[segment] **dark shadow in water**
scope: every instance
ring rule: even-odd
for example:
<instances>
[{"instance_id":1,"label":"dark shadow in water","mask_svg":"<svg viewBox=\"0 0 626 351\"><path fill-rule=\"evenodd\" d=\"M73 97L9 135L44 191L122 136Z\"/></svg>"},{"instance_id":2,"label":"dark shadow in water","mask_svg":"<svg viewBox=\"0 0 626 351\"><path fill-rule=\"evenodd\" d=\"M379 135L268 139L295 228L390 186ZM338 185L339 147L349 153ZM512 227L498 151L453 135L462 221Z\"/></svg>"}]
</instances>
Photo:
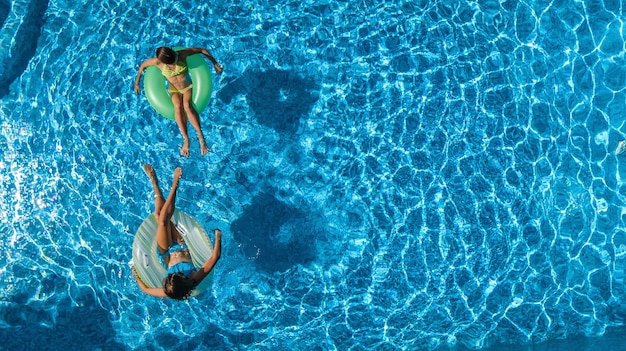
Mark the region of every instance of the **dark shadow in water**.
<instances>
[{"instance_id":1,"label":"dark shadow in water","mask_svg":"<svg viewBox=\"0 0 626 351\"><path fill-rule=\"evenodd\" d=\"M310 79L305 79L290 71L272 69L264 72L252 71L245 71L241 77L234 80L224 86L217 95L223 102L228 103L239 94L243 94L246 98L249 106L254 111L259 124L272 128L282 134L292 134L298 131L301 118L307 115L318 98L319 87Z\"/></svg>"},{"instance_id":2,"label":"dark shadow in water","mask_svg":"<svg viewBox=\"0 0 626 351\"><path fill-rule=\"evenodd\" d=\"M109 320L109 312L103 309L95 299L91 289L82 289L79 297L74 297L77 307L68 296L56 305L45 305L40 301L40 307L33 304L28 304L30 297L26 295L20 295L12 296L8 302L0 301L0 320L9 327L0 328L1 350L47 350L51 349L60 350L129 350L126 346L115 341L116 334ZM51 310L57 310L56 318L51 316ZM65 278L57 277L56 280L64 282ZM44 281L42 285L56 284ZM54 276L48 276L47 280L54 279Z\"/></svg>"},{"instance_id":3,"label":"dark shadow in water","mask_svg":"<svg viewBox=\"0 0 626 351\"><path fill-rule=\"evenodd\" d=\"M0 57L0 58L6 66L0 79L0 99L8 94L11 83L23 73L27 67L29 62L36 52L38 40L40 36L42 27L44 23L44 16L49 4L49 0L32 0L29 5L27 13L23 21L14 37L16 44L12 50L9 57Z\"/></svg>"},{"instance_id":4,"label":"dark shadow in water","mask_svg":"<svg viewBox=\"0 0 626 351\"><path fill-rule=\"evenodd\" d=\"M1 29L3 25L7 18L11 8L11 5L9 0L0 0L0 27Z\"/></svg>"},{"instance_id":5,"label":"dark shadow in water","mask_svg":"<svg viewBox=\"0 0 626 351\"><path fill-rule=\"evenodd\" d=\"M234 238L241 246L247 258L255 260L257 267L270 272L285 271L295 265L308 263L315 259L316 254L313 239L310 234L312 230L304 213L283 203L270 194L262 193L253 198L251 205L245 208L241 217L234 221L230 228Z\"/></svg>"}]
</instances>

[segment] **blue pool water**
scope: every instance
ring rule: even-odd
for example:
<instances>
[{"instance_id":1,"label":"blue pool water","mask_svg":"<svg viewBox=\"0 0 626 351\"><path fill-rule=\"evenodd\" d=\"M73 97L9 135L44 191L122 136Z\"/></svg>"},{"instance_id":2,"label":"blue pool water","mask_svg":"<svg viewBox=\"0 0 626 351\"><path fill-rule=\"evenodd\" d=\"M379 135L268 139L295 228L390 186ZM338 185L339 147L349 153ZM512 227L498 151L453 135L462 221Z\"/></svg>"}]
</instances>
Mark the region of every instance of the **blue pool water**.
<instances>
[{"instance_id":1,"label":"blue pool water","mask_svg":"<svg viewBox=\"0 0 626 351\"><path fill-rule=\"evenodd\" d=\"M625 201L626 155L617 155L618 142L625 139L624 7L621 1L315 1L130 1L0 0L0 303L0 349L146 350L379 350L500 349L522 350L622 348L626 300L624 281L626 258ZM224 250L209 290L185 303L143 296L131 275L133 233L152 208L151 187L140 166L152 163L163 184L169 184L176 165L184 169L177 205L209 228L218 226L224 230ZM131 88L139 64L160 45L206 46L224 66L224 75L214 77L213 99L201 117L211 154L200 157L197 138L191 131L191 158L177 156L181 140L175 123L159 117Z\"/></svg>"}]
</instances>

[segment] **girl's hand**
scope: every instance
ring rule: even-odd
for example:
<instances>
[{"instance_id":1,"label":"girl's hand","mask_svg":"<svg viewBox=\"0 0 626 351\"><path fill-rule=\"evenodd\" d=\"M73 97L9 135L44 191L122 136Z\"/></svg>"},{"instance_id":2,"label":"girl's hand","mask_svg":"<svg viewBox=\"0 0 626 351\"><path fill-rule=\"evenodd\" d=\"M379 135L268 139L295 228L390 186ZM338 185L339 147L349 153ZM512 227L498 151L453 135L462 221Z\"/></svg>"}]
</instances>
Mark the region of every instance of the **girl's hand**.
<instances>
[{"instance_id":1,"label":"girl's hand","mask_svg":"<svg viewBox=\"0 0 626 351\"><path fill-rule=\"evenodd\" d=\"M215 70L217 74L221 74L223 71L223 66L220 65L216 63L215 65L214 63Z\"/></svg>"},{"instance_id":2,"label":"girl's hand","mask_svg":"<svg viewBox=\"0 0 626 351\"><path fill-rule=\"evenodd\" d=\"M134 86L134 90L138 95L140 92L140 87L138 83L135 83Z\"/></svg>"}]
</instances>

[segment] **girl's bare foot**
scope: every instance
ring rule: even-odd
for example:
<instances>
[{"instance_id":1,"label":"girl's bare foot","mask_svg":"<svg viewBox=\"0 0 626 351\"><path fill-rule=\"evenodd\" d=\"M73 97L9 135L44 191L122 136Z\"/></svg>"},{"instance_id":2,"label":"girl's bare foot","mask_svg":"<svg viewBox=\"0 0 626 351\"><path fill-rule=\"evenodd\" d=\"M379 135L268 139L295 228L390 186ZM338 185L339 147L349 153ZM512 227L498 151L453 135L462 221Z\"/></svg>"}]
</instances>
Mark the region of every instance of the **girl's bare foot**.
<instances>
[{"instance_id":1,"label":"girl's bare foot","mask_svg":"<svg viewBox=\"0 0 626 351\"><path fill-rule=\"evenodd\" d=\"M177 167L174 172L174 182L178 182L182 175L182 168L178 167Z\"/></svg>"},{"instance_id":2,"label":"girl's bare foot","mask_svg":"<svg viewBox=\"0 0 626 351\"><path fill-rule=\"evenodd\" d=\"M189 148L189 141L187 140L185 140L180 152L182 156L188 157L190 153Z\"/></svg>"},{"instance_id":3,"label":"girl's bare foot","mask_svg":"<svg viewBox=\"0 0 626 351\"><path fill-rule=\"evenodd\" d=\"M200 139L200 146L202 155L206 155L209 151L209 150L206 144L204 139Z\"/></svg>"},{"instance_id":4,"label":"girl's bare foot","mask_svg":"<svg viewBox=\"0 0 626 351\"><path fill-rule=\"evenodd\" d=\"M142 165L144 170L150 179L153 184L157 183L157 180L153 166L149 164Z\"/></svg>"},{"instance_id":5,"label":"girl's bare foot","mask_svg":"<svg viewBox=\"0 0 626 351\"><path fill-rule=\"evenodd\" d=\"M152 165L146 164L142 167L150 179L153 189L155 200L155 215L159 216L158 215L163 204L164 200L162 193L159 186L155 171Z\"/></svg>"}]
</instances>

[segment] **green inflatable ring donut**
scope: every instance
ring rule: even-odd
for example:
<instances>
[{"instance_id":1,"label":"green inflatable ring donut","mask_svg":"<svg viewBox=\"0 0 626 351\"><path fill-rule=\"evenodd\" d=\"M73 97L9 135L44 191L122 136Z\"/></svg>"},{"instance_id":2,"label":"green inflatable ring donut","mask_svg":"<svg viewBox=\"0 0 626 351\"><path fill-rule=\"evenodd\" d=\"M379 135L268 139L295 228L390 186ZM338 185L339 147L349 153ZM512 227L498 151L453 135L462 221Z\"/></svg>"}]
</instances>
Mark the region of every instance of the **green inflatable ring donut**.
<instances>
[{"instance_id":1,"label":"green inflatable ring donut","mask_svg":"<svg viewBox=\"0 0 626 351\"><path fill-rule=\"evenodd\" d=\"M140 278L148 287L155 288L163 286L163 281L166 276L166 270L163 266L157 254L156 231L158 226L154 214L150 214L142 223L136 233L134 238L132 254L133 258L133 264ZM171 220L179 230L189 249L193 264L198 270L211 256L213 251L213 247L207 233L197 220L190 215L180 210L175 210ZM191 296L196 296L206 289L212 282L213 273L211 271L193 291Z\"/></svg>"},{"instance_id":2,"label":"green inflatable ring donut","mask_svg":"<svg viewBox=\"0 0 626 351\"><path fill-rule=\"evenodd\" d=\"M209 67L200 53L188 56L186 60L189 74L193 83L192 96L193 105L196 111L200 113L205 109L209 102L212 90L212 80ZM149 66L144 73L144 90L150 104L160 114L169 119L174 120L174 107L171 101L171 97L166 88L166 80L157 66ZM183 47L173 47L176 51L184 49Z\"/></svg>"}]
</instances>

